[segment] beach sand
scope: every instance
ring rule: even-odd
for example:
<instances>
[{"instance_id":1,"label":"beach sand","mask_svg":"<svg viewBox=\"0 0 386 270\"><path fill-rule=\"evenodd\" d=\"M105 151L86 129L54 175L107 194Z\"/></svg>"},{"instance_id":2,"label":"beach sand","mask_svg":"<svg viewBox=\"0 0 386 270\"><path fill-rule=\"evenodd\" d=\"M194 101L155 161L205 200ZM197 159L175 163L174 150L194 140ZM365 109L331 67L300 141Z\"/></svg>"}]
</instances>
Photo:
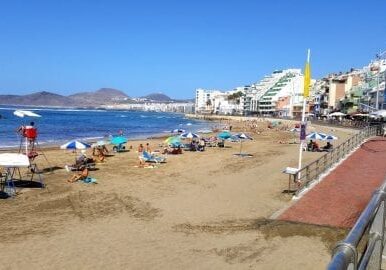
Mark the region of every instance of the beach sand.
<instances>
[{"instance_id":1,"label":"beach sand","mask_svg":"<svg viewBox=\"0 0 386 270\"><path fill-rule=\"evenodd\" d=\"M243 151L253 155L247 159L232 155L239 152L239 143L226 142L226 148L208 148L203 152L185 152L181 155L167 155L167 163L156 164L154 168L138 168L138 155L135 150L139 143L150 142L152 149L157 149L163 138L128 142L134 148L128 152L116 153L105 162L97 165L97 170L89 172L91 176L97 179L98 184L70 183L66 181L72 174L64 169L64 165L73 163L75 155L64 150L44 149L49 165L41 154L37 159L39 168L53 167L54 171L44 173L45 189L23 188L15 198L0 201L1 269L324 269L329 261L331 249L337 241L344 237L346 231L332 228L274 221L271 216L291 203L291 196L282 192L288 187L288 177L281 172L287 166L297 167L299 144L287 144L295 139L293 133L276 129L266 129L266 122L260 122L250 133L255 140L243 142ZM345 129L311 126L310 129L332 133L340 137L335 145L349 137L354 131ZM230 123L235 131L249 131L250 124L235 121ZM304 152L304 165L324 154Z\"/></svg>"}]
</instances>

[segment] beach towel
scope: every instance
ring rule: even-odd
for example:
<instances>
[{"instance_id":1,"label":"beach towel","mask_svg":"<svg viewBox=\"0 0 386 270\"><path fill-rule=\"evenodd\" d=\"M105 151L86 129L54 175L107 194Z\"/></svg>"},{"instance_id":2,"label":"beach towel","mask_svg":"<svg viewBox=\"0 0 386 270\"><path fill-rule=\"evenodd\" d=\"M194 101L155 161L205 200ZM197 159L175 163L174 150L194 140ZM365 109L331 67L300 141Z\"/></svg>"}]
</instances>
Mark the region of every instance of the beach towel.
<instances>
[{"instance_id":1,"label":"beach towel","mask_svg":"<svg viewBox=\"0 0 386 270\"><path fill-rule=\"evenodd\" d=\"M83 182L88 184L92 183L96 184L97 182L97 180L96 179L91 177L88 177L82 180Z\"/></svg>"}]
</instances>

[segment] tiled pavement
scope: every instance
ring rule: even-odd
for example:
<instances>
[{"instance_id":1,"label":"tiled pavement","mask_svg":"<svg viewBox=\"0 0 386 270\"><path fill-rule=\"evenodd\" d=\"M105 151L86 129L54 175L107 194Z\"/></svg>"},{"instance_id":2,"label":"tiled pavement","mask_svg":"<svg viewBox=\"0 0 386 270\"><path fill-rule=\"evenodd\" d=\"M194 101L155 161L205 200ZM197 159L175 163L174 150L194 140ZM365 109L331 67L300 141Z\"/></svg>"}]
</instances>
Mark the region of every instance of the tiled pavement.
<instances>
[{"instance_id":1,"label":"tiled pavement","mask_svg":"<svg viewBox=\"0 0 386 270\"><path fill-rule=\"evenodd\" d=\"M386 138L378 137L374 137L365 143L345 160L335 169L301 198L278 217L278 219L282 220L321 225L326 225L338 227L352 227L359 216L369 201L375 189L377 189L385 179L386 175Z\"/></svg>"}]
</instances>

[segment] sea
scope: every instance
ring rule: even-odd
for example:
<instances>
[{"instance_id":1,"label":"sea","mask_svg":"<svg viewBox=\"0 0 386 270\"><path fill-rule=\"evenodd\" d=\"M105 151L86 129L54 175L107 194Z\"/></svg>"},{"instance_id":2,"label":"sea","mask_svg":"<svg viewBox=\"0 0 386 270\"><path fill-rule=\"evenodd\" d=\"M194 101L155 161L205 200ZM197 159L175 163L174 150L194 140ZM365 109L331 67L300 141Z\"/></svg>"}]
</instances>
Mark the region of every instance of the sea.
<instances>
[{"instance_id":1,"label":"sea","mask_svg":"<svg viewBox=\"0 0 386 270\"><path fill-rule=\"evenodd\" d=\"M96 141L121 132L128 140L145 139L158 136L165 136L172 135L172 130L177 129L182 129L188 132L198 132L202 130L208 131L212 128L213 123L206 121L185 118L184 114L172 113L156 112L91 109L41 108L36 108L5 106L0 106L0 148L11 148L18 147L21 141L21 137L17 132L18 127L22 125L28 125L32 120L38 130L37 144L51 146L60 145L73 139L89 142ZM42 117L19 117L14 115L14 111L19 109L22 110L30 110L40 115Z\"/></svg>"}]
</instances>

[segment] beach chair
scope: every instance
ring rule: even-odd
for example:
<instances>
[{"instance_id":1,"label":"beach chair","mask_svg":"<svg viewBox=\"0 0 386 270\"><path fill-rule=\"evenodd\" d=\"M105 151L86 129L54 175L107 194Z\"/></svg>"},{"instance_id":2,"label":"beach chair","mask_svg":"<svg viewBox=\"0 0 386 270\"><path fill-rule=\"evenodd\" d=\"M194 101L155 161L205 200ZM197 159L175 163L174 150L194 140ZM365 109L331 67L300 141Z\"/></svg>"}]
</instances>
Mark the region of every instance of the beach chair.
<instances>
[{"instance_id":1,"label":"beach chair","mask_svg":"<svg viewBox=\"0 0 386 270\"><path fill-rule=\"evenodd\" d=\"M166 162L166 158L164 157L152 155L146 151L143 151L143 152L140 158L144 161L147 162L158 163L162 163Z\"/></svg>"},{"instance_id":2,"label":"beach chair","mask_svg":"<svg viewBox=\"0 0 386 270\"><path fill-rule=\"evenodd\" d=\"M82 162L76 162L75 164L71 165L66 165L65 168L68 171L80 171L82 166L86 166L88 170L94 170L96 169L96 165L92 158L87 158Z\"/></svg>"}]
</instances>

